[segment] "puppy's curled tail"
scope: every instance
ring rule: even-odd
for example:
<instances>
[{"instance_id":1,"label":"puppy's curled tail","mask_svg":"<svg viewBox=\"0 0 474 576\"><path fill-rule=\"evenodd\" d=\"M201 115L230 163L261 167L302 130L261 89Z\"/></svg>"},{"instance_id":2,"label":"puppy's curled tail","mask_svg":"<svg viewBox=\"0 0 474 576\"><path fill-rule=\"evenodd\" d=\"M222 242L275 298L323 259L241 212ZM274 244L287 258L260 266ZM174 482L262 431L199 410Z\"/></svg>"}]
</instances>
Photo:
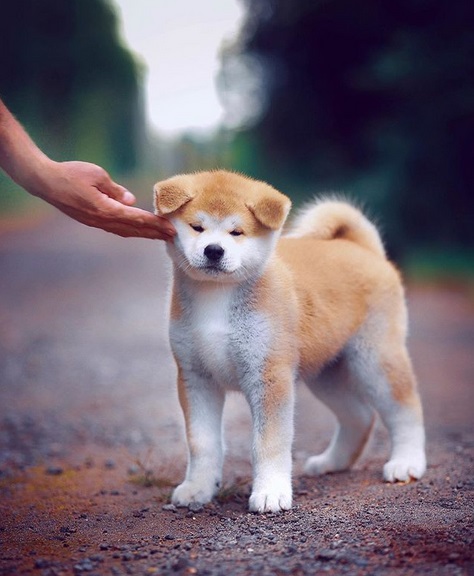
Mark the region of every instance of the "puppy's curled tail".
<instances>
[{"instance_id":1,"label":"puppy's curled tail","mask_svg":"<svg viewBox=\"0 0 474 576\"><path fill-rule=\"evenodd\" d=\"M321 199L308 205L299 212L287 233L287 237L309 237L322 240L343 239L354 242L376 254L385 258L386 254L380 235L375 225L357 208L347 201L327 199Z\"/></svg>"}]
</instances>

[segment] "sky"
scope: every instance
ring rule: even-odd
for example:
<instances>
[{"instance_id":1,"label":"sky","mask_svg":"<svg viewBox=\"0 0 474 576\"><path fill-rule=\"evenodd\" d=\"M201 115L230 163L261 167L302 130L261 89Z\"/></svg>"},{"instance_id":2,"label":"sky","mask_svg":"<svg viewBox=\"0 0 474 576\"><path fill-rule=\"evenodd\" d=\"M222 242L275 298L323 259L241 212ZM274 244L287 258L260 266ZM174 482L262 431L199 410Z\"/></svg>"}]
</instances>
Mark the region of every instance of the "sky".
<instances>
[{"instance_id":1,"label":"sky","mask_svg":"<svg viewBox=\"0 0 474 576\"><path fill-rule=\"evenodd\" d=\"M175 136L184 131L209 131L218 127L223 118L223 110L217 95L215 80L219 67L218 53L222 43L230 40L237 34L242 20L243 10L237 0L112 0L117 9L122 28L122 36L127 46L146 67L145 90L147 117L152 126L164 135Z\"/></svg>"}]
</instances>

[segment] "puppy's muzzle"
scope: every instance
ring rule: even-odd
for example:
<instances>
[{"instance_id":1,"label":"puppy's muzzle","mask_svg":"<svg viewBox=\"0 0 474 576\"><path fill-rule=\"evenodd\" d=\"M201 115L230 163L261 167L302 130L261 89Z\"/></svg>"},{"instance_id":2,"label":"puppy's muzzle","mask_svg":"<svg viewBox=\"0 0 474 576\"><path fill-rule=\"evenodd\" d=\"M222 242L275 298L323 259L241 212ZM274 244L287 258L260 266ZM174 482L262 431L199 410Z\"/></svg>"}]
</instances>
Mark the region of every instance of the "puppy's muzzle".
<instances>
[{"instance_id":1,"label":"puppy's muzzle","mask_svg":"<svg viewBox=\"0 0 474 576\"><path fill-rule=\"evenodd\" d=\"M210 244L204 248L204 254L209 261L213 263L218 263L222 258L224 254L224 248L217 244Z\"/></svg>"}]
</instances>

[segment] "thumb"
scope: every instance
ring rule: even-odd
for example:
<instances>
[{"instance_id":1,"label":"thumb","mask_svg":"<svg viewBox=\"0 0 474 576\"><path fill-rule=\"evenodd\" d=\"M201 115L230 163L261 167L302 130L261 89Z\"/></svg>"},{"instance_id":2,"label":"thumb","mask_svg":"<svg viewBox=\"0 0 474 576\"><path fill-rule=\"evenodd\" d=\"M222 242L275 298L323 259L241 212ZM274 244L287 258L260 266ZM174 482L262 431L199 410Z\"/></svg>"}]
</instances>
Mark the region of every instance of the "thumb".
<instances>
[{"instance_id":1,"label":"thumb","mask_svg":"<svg viewBox=\"0 0 474 576\"><path fill-rule=\"evenodd\" d=\"M125 205L133 205L136 201L136 197L128 190L124 187L116 183L112 180L108 174L106 175L108 176L95 186L100 192L117 201Z\"/></svg>"},{"instance_id":2,"label":"thumb","mask_svg":"<svg viewBox=\"0 0 474 576\"><path fill-rule=\"evenodd\" d=\"M115 199L124 204L129 206L134 205L136 201L136 197L129 191L125 188L121 186L117 186L122 190L122 194L121 197L116 197Z\"/></svg>"}]
</instances>

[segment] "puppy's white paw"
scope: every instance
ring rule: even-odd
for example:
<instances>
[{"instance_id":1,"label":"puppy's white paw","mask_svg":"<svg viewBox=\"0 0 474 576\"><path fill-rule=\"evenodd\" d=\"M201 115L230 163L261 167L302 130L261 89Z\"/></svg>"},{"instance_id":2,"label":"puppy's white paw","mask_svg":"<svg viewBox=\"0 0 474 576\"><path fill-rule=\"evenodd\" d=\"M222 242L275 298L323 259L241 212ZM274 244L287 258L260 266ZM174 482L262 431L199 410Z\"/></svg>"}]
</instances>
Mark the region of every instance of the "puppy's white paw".
<instances>
[{"instance_id":1,"label":"puppy's white paw","mask_svg":"<svg viewBox=\"0 0 474 576\"><path fill-rule=\"evenodd\" d=\"M422 477L426 470L426 459L424 454L419 454L416 456L398 457L389 461L384 465L383 472L384 480L391 483L400 482L408 482L413 479L417 480Z\"/></svg>"},{"instance_id":2,"label":"puppy's white paw","mask_svg":"<svg viewBox=\"0 0 474 576\"><path fill-rule=\"evenodd\" d=\"M291 491L288 493L274 492L270 490L264 492L252 493L249 500L249 510L252 512L263 513L274 512L278 512L291 509L292 503L292 496Z\"/></svg>"},{"instance_id":3,"label":"puppy's white paw","mask_svg":"<svg viewBox=\"0 0 474 576\"><path fill-rule=\"evenodd\" d=\"M332 472L339 471L346 469L346 466L337 466L333 459L325 453L308 458L304 466L304 472L305 474L317 476Z\"/></svg>"},{"instance_id":4,"label":"puppy's white paw","mask_svg":"<svg viewBox=\"0 0 474 576\"><path fill-rule=\"evenodd\" d=\"M188 481L184 481L183 483L176 487L173 492L171 500L173 504L179 507L186 507L193 503L205 504L211 501L218 487L217 484L211 488L207 485L202 485L198 483Z\"/></svg>"}]
</instances>

